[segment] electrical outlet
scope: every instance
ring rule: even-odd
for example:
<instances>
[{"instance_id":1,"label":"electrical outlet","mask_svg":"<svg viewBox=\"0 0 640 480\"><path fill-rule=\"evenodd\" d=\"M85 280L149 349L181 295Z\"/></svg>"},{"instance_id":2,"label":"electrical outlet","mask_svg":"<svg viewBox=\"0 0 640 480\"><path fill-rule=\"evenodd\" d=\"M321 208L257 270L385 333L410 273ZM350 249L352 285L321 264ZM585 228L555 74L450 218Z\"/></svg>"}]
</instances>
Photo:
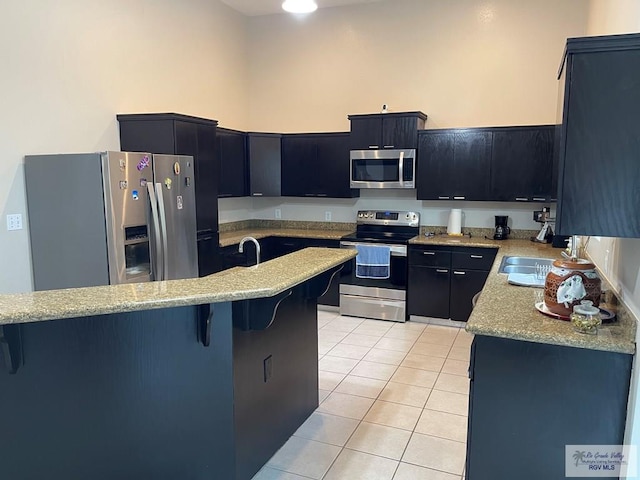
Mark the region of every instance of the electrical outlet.
<instances>
[{"instance_id":1,"label":"electrical outlet","mask_svg":"<svg viewBox=\"0 0 640 480\"><path fill-rule=\"evenodd\" d=\"M276 208L275 211L275 219L281 219L282 217L281 209L280 208Z\"/></svg>"},{"instance_id":2,"label":"electrical outlet","mask_svg":"<svg viewBox=\"0 0 640 480\"><path fill-rule=\"evenodd\" d=\"M326 211L325 214L325 221L331 221L332 219L332 212L328 211Z\"/></svg>"},{"instance_id":3,"label":"electrical outlet","mask_svg":"<svg viewBox=\"0 0 640 480\"><path fill-rule=\"evenodd\" d=\"M7 230L11 231L16 230L20 230L23 228L22 223L22 215L20 214L11 214L7 215Z\"/></svg>"}]
</instances>

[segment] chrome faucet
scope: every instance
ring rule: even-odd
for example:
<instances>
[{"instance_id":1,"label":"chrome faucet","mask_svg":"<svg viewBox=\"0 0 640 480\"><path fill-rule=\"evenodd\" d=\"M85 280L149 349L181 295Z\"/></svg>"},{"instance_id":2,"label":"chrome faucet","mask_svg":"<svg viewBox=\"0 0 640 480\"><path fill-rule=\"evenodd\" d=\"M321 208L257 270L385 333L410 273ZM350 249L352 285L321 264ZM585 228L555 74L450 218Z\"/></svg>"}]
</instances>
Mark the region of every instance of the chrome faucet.
<instances>
[{"instance_id":1,"label":"chrome faucet","mask_svg":"<svg viewBox=\"0 0 640 480\"><path fill-rule=\"evenodd\" d=\"M256 248L256 261L257 259L256 265L259 265L260 261L260 246L257 240L253 237L248 236L243 238L242 239L239 244L239 248L238 251L239 253L243 253L243 247L245 242L247 241L251 241L255 244Z\"/></svg>"}]
</instances>

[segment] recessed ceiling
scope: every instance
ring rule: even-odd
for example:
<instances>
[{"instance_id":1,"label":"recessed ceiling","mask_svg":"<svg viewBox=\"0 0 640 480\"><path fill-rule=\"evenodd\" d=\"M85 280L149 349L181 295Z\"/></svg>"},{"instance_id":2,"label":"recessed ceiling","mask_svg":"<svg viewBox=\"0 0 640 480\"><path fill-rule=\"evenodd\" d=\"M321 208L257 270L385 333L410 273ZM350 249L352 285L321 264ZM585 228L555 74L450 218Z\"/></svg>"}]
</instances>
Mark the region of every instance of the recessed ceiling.
<instances>
[{"instance_id":1,"label":"recessed ceiling","mask_svg":"<svg viewBox=\"0 0 640 480\"><path fill-rule=\"evenodd\" d=\"M285 13L281 7L283 0L220 0L224 3L236 10L248 16L255 16ZM319 8L342 6L354 4L375 3L383 0L316 0Z\"/></svg>"}]
</instances>

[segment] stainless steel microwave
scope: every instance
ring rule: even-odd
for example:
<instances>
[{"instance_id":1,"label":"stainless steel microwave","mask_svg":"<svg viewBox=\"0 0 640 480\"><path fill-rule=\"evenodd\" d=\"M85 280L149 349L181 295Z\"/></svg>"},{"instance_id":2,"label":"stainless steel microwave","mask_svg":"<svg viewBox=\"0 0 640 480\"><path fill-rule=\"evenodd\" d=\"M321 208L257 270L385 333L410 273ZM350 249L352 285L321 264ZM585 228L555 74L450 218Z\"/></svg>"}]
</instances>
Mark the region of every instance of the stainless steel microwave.
<instances>
[{"instance_id":1,"label":"stainless steel microwave","mask_svg":"<svg viewBox=\"0 0 640 480\"><path fill-rule=\"evenodd\" d=\"M351 150L350 155L350 188L415 188L415 179L416 149L393 149L375 150Z\"/></svg>"}]
</instances>

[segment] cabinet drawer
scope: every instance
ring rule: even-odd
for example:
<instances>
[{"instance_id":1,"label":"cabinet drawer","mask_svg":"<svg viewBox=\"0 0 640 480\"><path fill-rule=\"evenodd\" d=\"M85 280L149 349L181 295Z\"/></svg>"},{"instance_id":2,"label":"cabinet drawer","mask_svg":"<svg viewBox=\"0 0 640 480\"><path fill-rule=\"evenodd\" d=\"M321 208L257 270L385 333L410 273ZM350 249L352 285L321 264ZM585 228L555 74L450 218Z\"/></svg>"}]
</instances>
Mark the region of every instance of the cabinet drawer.
<instances>
[{"instance_id":1,"label":"cabinet drawer","mask_svg":"<svg viewBox=\"0 0 640 480\"><path fill-rule=\"evenodd\" d=\"M493 264L497 251L496 249L488 248L474 248L472 249L462 249L459 251L452 252L452 269L458 269L489 271Z\"/></svg>"},{"instance_id":2,"label":"cabinet drawer","mask_svg":"<svg viewBox=\"0 0 640 480\"><path fill-rule=\"evenodd\" d=\"M440 267L449 268L451 265L451 251L445 251L434 248L411 248L409 251L409 264L417 266Z\"/></svg>"}]
</instances>

